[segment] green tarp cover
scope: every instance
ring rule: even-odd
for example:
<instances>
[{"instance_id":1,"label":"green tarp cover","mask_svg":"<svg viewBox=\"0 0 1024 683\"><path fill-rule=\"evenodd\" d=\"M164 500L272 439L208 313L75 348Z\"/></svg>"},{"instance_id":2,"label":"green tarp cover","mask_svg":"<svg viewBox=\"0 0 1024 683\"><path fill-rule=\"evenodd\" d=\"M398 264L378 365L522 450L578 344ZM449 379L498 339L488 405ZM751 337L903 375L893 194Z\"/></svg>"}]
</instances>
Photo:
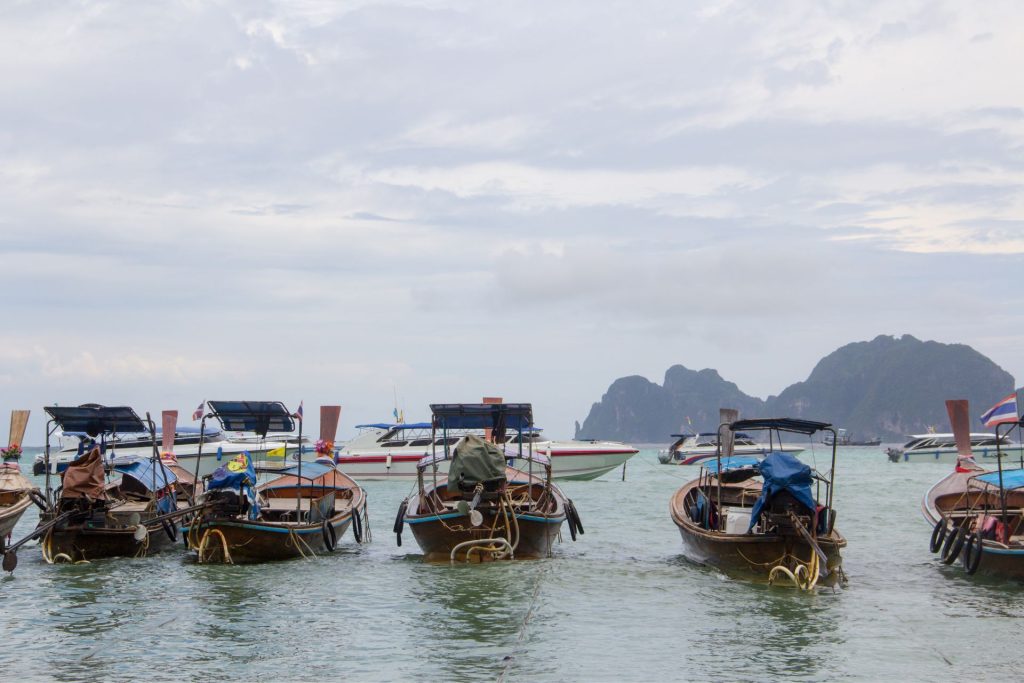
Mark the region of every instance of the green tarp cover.
<instances>
[{"instance_id":1,"label":"green tarp cover","mask_svg":"<svg viewBox=\"0 0 1024 683\"><path fill-rule=\"evenodd\" d=\"M449 481L462 488L474 487L477 483L501 479L505 478L505 459L503 453L495 445L485 441L478 436L471 434L465 437L457 446L453 455L449 471Z\"/></svg>"}]
</instances>

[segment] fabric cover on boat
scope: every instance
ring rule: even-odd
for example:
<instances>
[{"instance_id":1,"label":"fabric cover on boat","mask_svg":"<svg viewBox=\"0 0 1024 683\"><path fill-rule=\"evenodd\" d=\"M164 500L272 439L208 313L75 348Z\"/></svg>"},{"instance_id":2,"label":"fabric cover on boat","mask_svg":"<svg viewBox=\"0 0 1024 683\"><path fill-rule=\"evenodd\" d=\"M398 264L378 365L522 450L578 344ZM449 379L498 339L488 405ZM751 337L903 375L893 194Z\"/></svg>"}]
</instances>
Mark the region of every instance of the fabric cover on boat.
<instances>
[{"instance_id":1,"label":"fabric cover on boat","mask_svg":"<svg viewBox=\"0 0 1024 683\"><path fill-rule=\"evenodd\" d=\"M98 447L94 447L88 454L70 462L64 473L61 495L61 499L73 499L84 498L90 500L106 500L104 464Z\"/></svg>"},{"instance_id":2,"label":"fabric cover on boat","mask_svg":"<svg viewBox=\"0 0 1024 683\"><path fill-rule=\"evenodd\" d=\"M258 515L260 510L255 489L257 477L253 461L249 453L243 452L233 459L215 470L211 475L206 487L208 492L221 491L233 491L247 499L249 503L248 512L249 519L255 519Z\"/></svg>"},{"instance_id":3,"label":"fabric cover on boat","mask_svg":"<svg viewBox=\"0 0 1024 683\"><path fill-rule=\"evenodd\" d=\"M462 489L473 487L478 483L488 482L505 479L505 458L502 452L496 445L492 444L473 434L469 434L460 441L455 450L449 470L449 481L454 482Z\"/></svg>"},{"instance_id":4,"label":"fabric cover on boat","mask_svg":"<svg viewBox=\"0 0 1024 683\"><path fill-rule=\"evenodd\" d=\"M126 461L119 459L115 461L114 470L137 481L148 491L159 491L173 484L177 479L175 474L162 462L158 462L154 468L153 458L134 457Z\"/></svg>"},{"instance_id":5,"label":"fabric cover on boat","mask_svg":"<svg viewBox=\"0 0 1024 683\"><path fill-rule=\"evenodd\" d=\"M733 456L726 458L721 458L722 471L725 472L742 468L752 468L756 469L760 461L758 458L751 456ZM718 459L706 461L705 468L709 473L716 473L718 470Z\"/></svg>"},{"instance_id":6,"label":"fabric cover on boat","mask_svg":"<svg viewBox=\"0 0 1024 683\"><path fill-rule=\"evenodd\" d=\"M783 452L770 452L761 462L759 467L763 480L762 492L752 509L748 531L757 524L761 513L774 496L783 491L789 491L812 515L816 510L817 504L813 495L811 486L813 481L811 468L793 455Z\"/></svg>"}]
</instances>

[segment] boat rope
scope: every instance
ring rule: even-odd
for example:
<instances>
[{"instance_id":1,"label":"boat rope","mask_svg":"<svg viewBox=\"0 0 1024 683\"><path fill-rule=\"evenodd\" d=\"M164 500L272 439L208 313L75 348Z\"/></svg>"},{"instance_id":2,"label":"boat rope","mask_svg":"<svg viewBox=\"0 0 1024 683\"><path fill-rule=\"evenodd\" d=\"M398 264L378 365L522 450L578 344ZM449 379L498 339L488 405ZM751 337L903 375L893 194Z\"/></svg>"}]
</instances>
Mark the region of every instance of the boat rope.
<instances>
[{"instance_id":1,"label":"boat rope","mask_svg":"<svg viewBox=\"0 0 1024 683\"><path fill-rule=\"evenodd\" d=\"M803 590L810 590L816 586L820 578L820 560L817 554L812 551L810 560L806 562L788 551L775 560L761 563L753 561L737 548L738 554L752 567L770 567L768 578L768 584L773 586L779 575L784 576L790 580L794 586ZM791 570L787 565L787 560L790 560Z\"/></svg>"},{"instance_id":2,"label":"boat rope","mask_svg":"<svg viewBox=\"0 0 1024 683\"><path fill-rule=\"evenodd\" d=\"M289 529L289 534L295 547L304 559L312 559L316 557L316 554L310 545L298 534L294 528ZM302 550L302 545L304 545L308 551L308 554Z\"/></svg>"},{"instance_id":3,"label":"boat rope","mask_svg":"<svg viewBox=\"0 0 1024 683\"><path fill-rule=\"evenodd\" d=\"M522 645L525 638L528 626L533 613L536 607L543 579L554 562L549 561L538 573L534 586L529 605L519 629L512 654L508 655L504 658L504 665L500 674L497 679L498 683L503 683L512 665L515 661L516 654L522 650Z\"/></svg>"},{"instance_id":4,"label":"boat rope","mask_svg":"<svg viewBox=\"0 0 1024 683\"><path fill-rule=\"evenodd\" d=\"M234 564L230 554L226 537L220 529L212 528L206 529L198 546L198 559L201 564L206 562L206 556L207 545L211 535L216 534L220 538L223 557L223 562L229 564Z\"/></svg>"},{"instance_id":5,"label":"boat rope","mask_svg":"<svg viewBox=\"0 0 1024 683\"><path fill-rule=\"evenodd\" d=\"M140 546L136 553L134 557L137 558L144 557L147 555L149 544L149 534L147 529L147 534L142 542L140 542Z\"/></svg>"}]
</instances>

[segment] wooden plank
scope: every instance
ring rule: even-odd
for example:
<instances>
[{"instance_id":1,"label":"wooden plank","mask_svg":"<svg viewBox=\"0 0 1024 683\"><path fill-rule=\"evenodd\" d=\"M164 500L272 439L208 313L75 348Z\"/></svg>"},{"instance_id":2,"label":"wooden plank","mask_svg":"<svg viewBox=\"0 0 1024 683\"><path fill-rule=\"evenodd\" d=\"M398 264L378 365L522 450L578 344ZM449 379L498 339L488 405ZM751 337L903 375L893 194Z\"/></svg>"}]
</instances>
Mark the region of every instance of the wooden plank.
<instances>
[{"instance_id":1,"label":"wooden plank","mask_svg":"<svg viewBox=\"0 0 1024 683\"><path fill-rule=\"evenodd\" d=\"M11 417L8 446L16 443L20 446L23 446L23 441L26 430L30 412L29 410L12 410Z\"/></svg>"}]
</instances>

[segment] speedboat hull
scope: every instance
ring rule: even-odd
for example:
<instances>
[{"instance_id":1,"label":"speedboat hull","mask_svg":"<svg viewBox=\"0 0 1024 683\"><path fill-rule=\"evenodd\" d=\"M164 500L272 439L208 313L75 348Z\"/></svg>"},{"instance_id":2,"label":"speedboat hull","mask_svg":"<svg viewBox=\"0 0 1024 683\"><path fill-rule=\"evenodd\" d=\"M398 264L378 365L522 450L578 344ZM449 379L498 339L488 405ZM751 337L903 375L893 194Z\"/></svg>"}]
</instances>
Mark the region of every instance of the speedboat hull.
<instances>
[{"instance_id":1,"label":"speedboat hull","mask_svg":"<svg viewBox=\"0 0 1024 683\"><path fill-rule=\"evenodd\" d=\"M585 442L573 443L567 441L565 447L540 445L534 448L535 452L549 456L552 467L552 478L560 480L591 480L618 468L638 453L637 449L620 444L613 447L593 447ZM373 452L347 454L343 451L334 459L341 470L360 480L406 479L415 480L417 476L417 465L430 451L385 453ZM526 471L529 463L524 459L516 458L511 460L511 467ZM449 462L438 463L440 472L446 476Z\"/></svg>"},{"instance_id":2,"label":"speedboat hull","mask_svg":"<svg viewBox=\"0 0 1024 683\"><path fill-rule=\"evenodd\" d=\"M665 457L659 459L663 464L684 465L700 465L706 462L717 458L717 450L713 447L700 447L688 449L679 449L664 452ZM782 452L796 454L803 452L806 448L786 445L770 447L764 446L742 446L736 445L733 452L734 456L764 456L770 452Z\"/></svg>"},{"instance_id":3,"label":"speedboat hull","mask_svg":"<svg viewBox=\"0 0 1024 683\"><path fill-rule=\"evenodd\" d=\"M958 458L956 447L950 448L912 449L904 450L891 460L895 462L925 462L955 464ZM1008 459L1012 461L1024 457L1024 446L1017 444L1009 446L1001 446L998 452L996 446L972 447L972 453L977 463L988 462L994 467L1001 453L1004 463Z\"/></svg>"}]
</instances>

